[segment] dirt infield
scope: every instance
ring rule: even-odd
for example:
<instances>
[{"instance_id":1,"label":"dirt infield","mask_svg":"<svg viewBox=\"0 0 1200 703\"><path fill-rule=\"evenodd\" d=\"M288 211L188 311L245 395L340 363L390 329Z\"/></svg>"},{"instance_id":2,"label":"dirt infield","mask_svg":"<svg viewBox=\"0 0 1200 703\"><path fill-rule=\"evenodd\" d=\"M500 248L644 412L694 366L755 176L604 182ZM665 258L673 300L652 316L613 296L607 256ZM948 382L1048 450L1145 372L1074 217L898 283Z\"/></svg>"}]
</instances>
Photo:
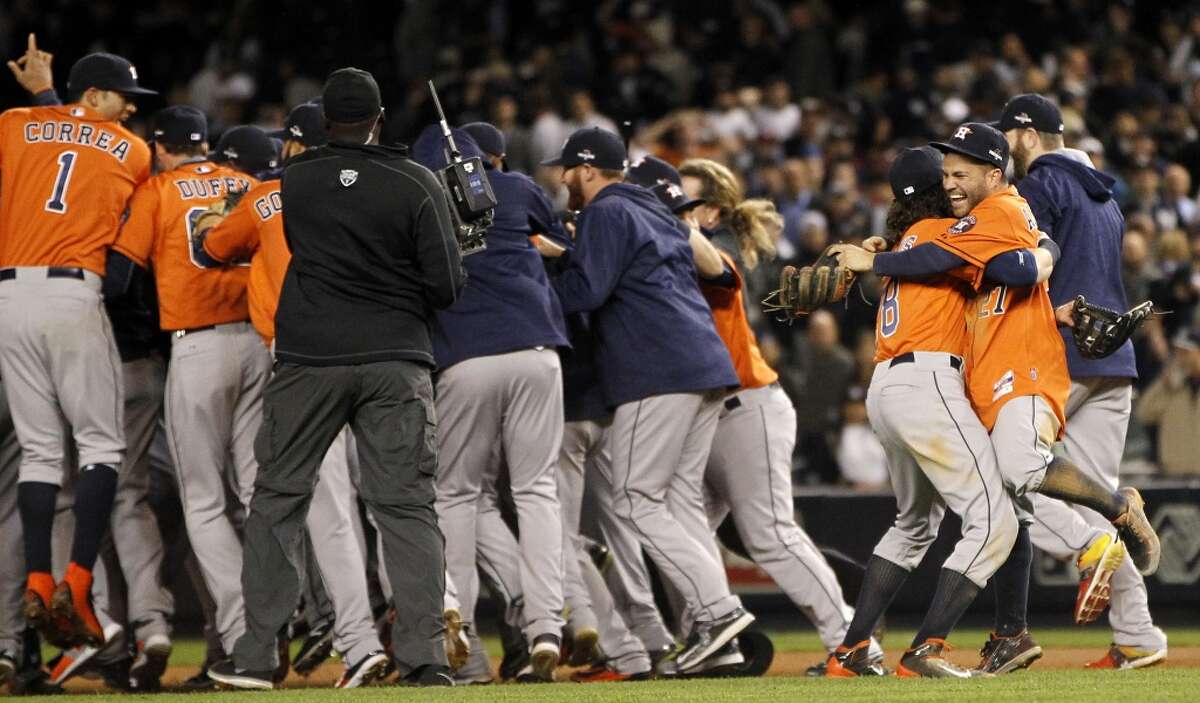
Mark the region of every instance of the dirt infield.
<instances>
[{"instance_id":1,"label":"dirt infield","mask_svg":"<svg viewBox=\"0 0 1200 703\"><path fill-rule=\"evenodd\" d=\"M1095 648L1074 648L1054 647L1048 649L1042 659L1033 666L1039 670L1062 670L1081 669L1085 663L1102 657L1105 651ZM776 654L774 662L767 675L773 677L790 677L803 676L806 669L821 660L820 652L790 651ZM292 674L285 683L285 688L331 687L341 674L341 664L330 660L307 679ZM1167 668L1200 668L1200 647L1171 647L1169 658L1161 666ZM197 672L196 667L170 666L163 679L164 689L177 690L180 683ZM78 678L67 681L64 688L73 693L98 692L107 690L101 681ZM957 649L950 653L951 659L962 665L969 666L978 663L977 653L973 650ZM890 669L895 667L901 652L890 652L886 661ZM567 680L572 670L564 668L558 670L559 680ZM495 659L492 666L498 666L499 660Z\"/></svg>"}]
</instances>

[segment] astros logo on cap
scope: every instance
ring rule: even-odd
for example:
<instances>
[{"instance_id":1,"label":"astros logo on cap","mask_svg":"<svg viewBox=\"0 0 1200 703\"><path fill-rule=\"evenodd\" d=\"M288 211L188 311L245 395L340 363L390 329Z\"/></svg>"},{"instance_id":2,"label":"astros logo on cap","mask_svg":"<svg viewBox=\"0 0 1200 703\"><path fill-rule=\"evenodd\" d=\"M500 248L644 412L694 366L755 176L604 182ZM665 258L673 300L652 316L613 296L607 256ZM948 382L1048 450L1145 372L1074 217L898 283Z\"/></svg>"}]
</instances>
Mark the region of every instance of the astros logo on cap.
<instances>
[{"instance_id":1,"label":"astros logo on cap","mask_svg":"<svg viewBox=\"0 0 1200 703\"><path fill-rule=\"evenodd\" d=\"M968 127L964 125L959 127L953 136L953 139L960 140L965 140L966 138L973 131Z\"/></svg>"}]
</instances>

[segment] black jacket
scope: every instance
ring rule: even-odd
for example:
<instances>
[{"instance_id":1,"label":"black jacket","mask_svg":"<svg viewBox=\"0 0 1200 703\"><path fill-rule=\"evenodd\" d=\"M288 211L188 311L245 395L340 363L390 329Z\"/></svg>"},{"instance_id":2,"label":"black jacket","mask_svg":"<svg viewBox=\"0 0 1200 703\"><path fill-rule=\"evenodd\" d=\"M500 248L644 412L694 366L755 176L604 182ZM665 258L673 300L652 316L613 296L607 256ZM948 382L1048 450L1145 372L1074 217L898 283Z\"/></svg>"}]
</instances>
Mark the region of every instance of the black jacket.
<instances>
[{"instance_id":1,"label":"black jacket","mask_svg":"<svg viewBox=\"0 0 1200 703\"><path fill-rule=\"evenodd\" d=\"M276 318L276 357L285 362L314 366L350 365L395 360L410 360L434 367L428 324L434 308L445 308L456 302L466 279L444 192L434 174L409 159L405 148L333 143L303 153L287 163L281 186L285 234L293 256L283 286Z\"/></svg>"}]
</instances>

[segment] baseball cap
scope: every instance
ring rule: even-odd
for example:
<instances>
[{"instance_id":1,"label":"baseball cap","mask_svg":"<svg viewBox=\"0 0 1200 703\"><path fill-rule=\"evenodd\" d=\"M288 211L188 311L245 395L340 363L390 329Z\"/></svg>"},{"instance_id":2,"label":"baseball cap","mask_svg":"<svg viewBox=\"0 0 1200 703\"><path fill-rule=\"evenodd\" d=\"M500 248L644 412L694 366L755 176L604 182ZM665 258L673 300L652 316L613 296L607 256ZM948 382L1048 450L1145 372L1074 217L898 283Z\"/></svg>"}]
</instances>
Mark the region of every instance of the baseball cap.
<instances>
[{"instance_id":1,"label":"baseball cap","mask_svg":"<svg viewBox=\"0 0 1200 703\"><path fill-rule=\"evenodd\" d=\"M942 153L930 146L904 149L894 160L889 173L889 180L894 197L898 200L906 200L928 189L942 184Z\"/></svg>"},{"instance_id":2,"label":"baseball cap","mask_svg":"<svg viewBox=\"0 0 1200 703\"><path fill-rule=\"evenodd\" d=\"M483 152L491 156L502 157L506 155L506 140L503 133L491 123L479 121L466 124L460 128L470 135Z\"/></svg>"},{"instance_id":3,"label":"baseball cap","mask_svg":"<svg viewBox=\"0 0 1200 703\"><path fill-rule=\"evenodd\" d=\"M587 164L599 169L614 170L624 170L627 166L626 149L618 134L596 127L578 129L569 136L563 146L561 154L557 157L543 161L543 165L571 168L581 165Z\"/></svg>"},{"instance_id":4,"label":"baseball cap","mask_svg":"<svg viewBox=\"0 0 1200 703\"><path fill-rule=\"evenodd\" d=\"M680 185L668 181L652 184L649 188L671 211L677 215L704 203L704 199L690 199Z\"/></svg>"},{"instance_id":5,"label":"baseball cap","mask_svg":"<svg viewBox=\"0 0 1200 703\"><path fill-rule=\"evenodd\" d=\"M1016 95L1005 104L998 122L991 124L1002 132L1014 129L1031 128L1044 133L1062 134L1065 130L1061 112L1057 105L1042 95L1034 93Z\"/></svg>"},{"instance_id":6,"label":"baseball cap","mask_svg":"<svg viewBox=\"0 0 1200 703\"><path fill-rule=\"evenodd\" d=\"M627 182L649 188L665 182L681 185L681 177L677 169L668 162L654 156L645 156L630 167L626 177Z\"/></svg>"},{"instance_id":7,"label":"baseball cap","mask_svg":"<svg viewBox=\"0 0 1200 703\"><path fill-rule=\"evenodd\" d=\"M207 140L207 120L205 114L199 109L189 105L173 105L156 112L152 117L152 137L151 141L172 146L190 146L197 145Z\"/></svg>"},{"instance_id":8,"label":"baseball cap","mask_svg":"<svg viewBox=\"0 0 1200 703\"><path fill-rule=\"evenodd\" d=\"M327 119L335 123L348 124L362 122L375 117L381 112L381 94L377 83L370 72L351 67L334 70L328 77L322 92L322 108Z\"/></svg>"},{"instance_id":9,"label":"baseball cap","mask_svg":"<svg viewBox=\"0 0 1200 703\"><path fill-rule=\"evenodd\" d=\"M157 95L156 91L140 87L136 69L129 61L117 55L102 52L89 54L77 60L70 70L67 85L68 93L73 95L81 93L90 87L118 92L127 95Z\"/></svg>"},{"instance_id":10,"label":"baseball cap","mask_svg":"<svg viewBox=\"0 0 1200 703\"><path fill-rule=\"evenodd\" d=\"M289 112L283 129L273 131L268 133L270 137L284 141L292 140L309 147L323 145L328 141L324 123L324 118L320 105L311 102L297 105Z\"/></svg>"},{"instance_id":11,"label":"baseball cap","mask_svg":"<svg viewBox=\"0 0 1200 703\"><path fill-rule=\"evenodd\" d=\"M240 170L249 173L256 173L277 167L278 163L278 153L275 147L275 143L265 131L258 127L250 125L241 125L230 128L223 133L210 157L213 162L230 162Z\"/></svg>"},{"instance_id":12,"label":"baseball cap","mask_svg":"<svg viewBox=\"0 0 1200 703\"><path fill-rule=\"evenodd\" d=\"M1009 154L1009 146L1003 134L995 128L983 123L971 122L960 125L947 142L934 142L929 145L944 153L958 153L1003 170L1007 165Z\"/></svg>"}]
</instances>

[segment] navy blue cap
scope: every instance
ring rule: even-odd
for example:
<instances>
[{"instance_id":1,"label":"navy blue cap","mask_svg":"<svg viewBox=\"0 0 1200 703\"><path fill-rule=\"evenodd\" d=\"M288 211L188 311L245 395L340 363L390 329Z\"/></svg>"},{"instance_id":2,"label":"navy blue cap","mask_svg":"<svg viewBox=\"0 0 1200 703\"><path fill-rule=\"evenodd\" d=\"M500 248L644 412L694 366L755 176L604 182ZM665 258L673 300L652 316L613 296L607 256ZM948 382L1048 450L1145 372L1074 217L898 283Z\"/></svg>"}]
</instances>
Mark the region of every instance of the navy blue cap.
<instances>
[{"instance_id":1,"label":"navy blue cap","mask_svg":"<svg viewBox=\"0 0 1200 703\"><path fill-rule=\"evenodd\" d=\"M349 67L336 70L329 75L323 88L321 105L326 118L332 122L344 124L353 124L366 121L379 115L381 111L381 96L379 87L371 73L357 68Z\"/></svg>"},{"instance_id":2,"label":"navy blue cap","mask_svg":"<svg viewBox=\"0 0 1200 703\"><path fill-rule=\"evenodd\" d=\"M324 145L328 140L321 105L311 102L295 106L289 113L283 129L269 132L270 137L284 141L296 141L308 147Z\"/></svg>"},{"instance_id":3,"label":"navy blue cap","mask_svg":"<svg viewBox=\"0 0 1200 703\"><path fill-rule=\"evenodd\" d=\"M585 164L601 169L612 170L624 170L627 166L626 149L620 137L615 133L596 127L578 129L569 136L563 146L561 154L557 157L543 161L543 165L571 168Z\"/></svg>"},{"instance_id":4,"label":"navy blue cap","mask_svg":"<svg viewBox=\"0 0 1200 703\"><path fill-rule=\"evenodd\" d=\"M929 145L944 153L958 153L1003 170L1007 165L1009 154L1008 142L1002 133L988 124L971 122L960 125L947 142L934 142Z\"/></svg>"},{"instance_id":5,"label":"navy blue cap","mask_svg":"<svg viewBox=\"0 0 1200 703\"><path fill-rule=\"evenodd\" d=\"M655 185L668 182L677 185L682 185L681 177L677 169L666 161L654 156L645 156L630 167L626 177L627 182L649 188Z\"/></svg>"},{"instance_id":6,"label":"navy blue cap","mask_svg":"<svg viewBox=\"0 0 1200 703\"><path fill-rule=\"evenodd\" d=\"M207 120L205 114L199 109L189 105L172 105L155 113L151 120L152 126L151 141L172 146L193 146L207 141Z\"/></svg>"},{"instance_id":7,"label":"navy blue cap","mask_svg":"<svg viewBox=\"0 0 1200 703\"><path fill-rule=\"evenodd\" d=\"M898 200L905 200L935 186L941 187L943 176L943 154L929 145L917 148L906 148L894 160L889 173L889 180L894 197Z\"/></svg>"},{"instance_id":8,"label":"navy blue cap","mask_svg":"<svg viewBox=\"0 0 1200 703\"><path fill-rule=\"evenodd\" d=\"M117 55L106 53L93 53L80 58L70 69L67 86L68 93L74 95L93 87L102 90L113 91L127 95L157 95L156 91L140 87L136 69L129 61Z\"/></svg>"},{"instance_id":9,"label":"navy blue cap","mask_svg":"<svg viewBox=\"0 0 1200 703\"><path fill-rule=\"evenodd\" d=\"M215 162L230 162L241 171L253 174L277 167L279 155L274 142L266 132L257 126L241 125L230 128L223 133L210 157Z\"/></svg>"},{"instance_id":10,"label":"navy blue cap","mask_svg":"<svg viewBox=\"0 0 1200 703\"><path fill-rule=\"evenodd\" d=\"M1013 129L1032 128L1040 132L1055 134L1062 134L1065 129L1060 108L1041 94L1028 93L1013 97L1004 106L999 121L991 124L1003 133Z\"/></svg>"},{"instance_id":11,"label":"navy blue cap","mask_svg":"<svg viewBox=\"0 0 1200 703\"><path fill-rule=\"evenodd\" d=\"M690 199L680 185L667 181L654 184L648 188L675 214L681 214L697 206L705 203L704 199Z\"/></svg>"},{"instance_id":12,"label":"navy blue cap","mask_svg":"<svg viewBox=\"0 0 1200 703\"><path fill-rule=\"evenodd\" d=\"M460 128L470 135L483 152L494 157L504 157L506 153L506 140L504 134L496 127L490 123L481 121L465 124Z\"/></svg>"}]
</instances>

